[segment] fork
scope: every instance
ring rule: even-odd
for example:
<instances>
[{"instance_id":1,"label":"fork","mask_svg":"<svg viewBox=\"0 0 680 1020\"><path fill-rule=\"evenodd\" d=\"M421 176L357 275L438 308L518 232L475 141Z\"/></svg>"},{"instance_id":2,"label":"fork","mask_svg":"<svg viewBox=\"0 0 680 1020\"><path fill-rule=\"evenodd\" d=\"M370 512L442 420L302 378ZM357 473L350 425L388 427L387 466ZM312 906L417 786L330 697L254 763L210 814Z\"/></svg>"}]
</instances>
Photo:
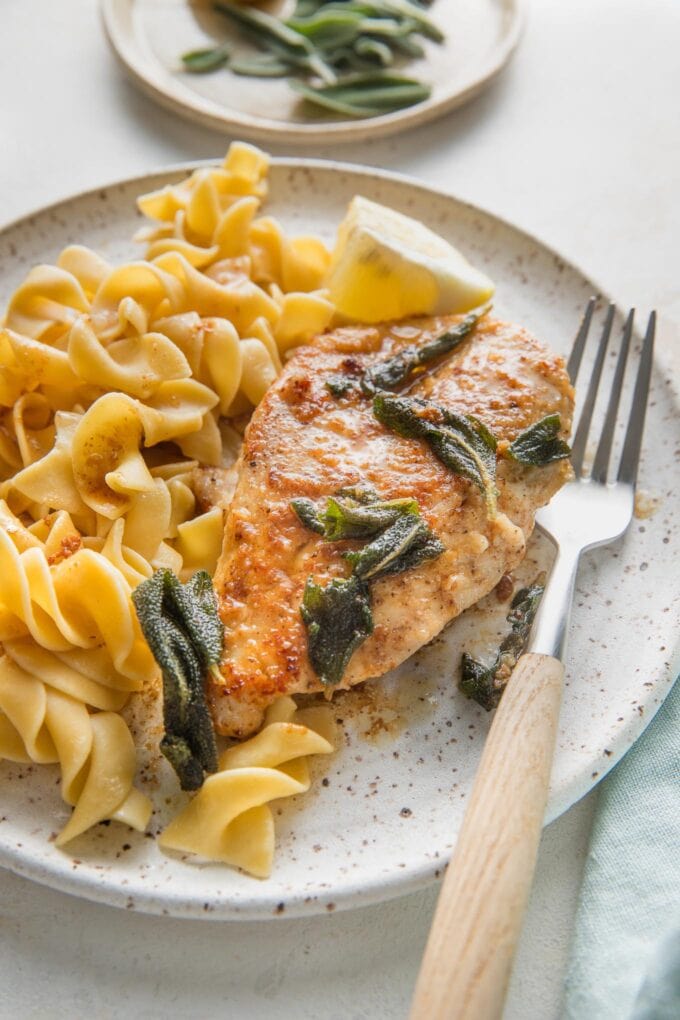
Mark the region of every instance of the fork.
<instances>
[{"instance_id":1,"label":"fork","mask_svg":"<svg viewBox=\"0 0 680 1020\"><path fill-rule=\"evenodd\" d=\"M621 394L633 336L634 310L626 318L601 432L598 437L593 420L615 316L615 305L608 305L572 447L573 480L537 515L536 522L555 546L555 558L528 645L531 651L522 655L513 672L490 729L461 831L443 884L415 990L410 1020L492 1020L501 1016L514 955L534 871L547 798L562 690L564 654L578 562L583 551L612 543L626 532L633 514L636 481L651 373L656 315L651 313L639 358L632 402L617 468L612 465ZM590 298L567 365L570 378L576 382L591 329L597 299ZM587 453L596 442L594 458L589 465Z\"/></svg>"}]
</instances>

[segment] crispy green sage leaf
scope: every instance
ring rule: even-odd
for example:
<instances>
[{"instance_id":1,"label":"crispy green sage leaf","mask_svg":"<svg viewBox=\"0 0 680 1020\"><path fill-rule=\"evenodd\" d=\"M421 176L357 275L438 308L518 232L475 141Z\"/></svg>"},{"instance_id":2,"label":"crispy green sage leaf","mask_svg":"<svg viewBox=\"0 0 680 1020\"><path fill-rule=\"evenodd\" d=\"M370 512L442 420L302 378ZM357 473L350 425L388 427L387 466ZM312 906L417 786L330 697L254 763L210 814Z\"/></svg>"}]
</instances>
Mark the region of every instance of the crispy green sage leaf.
<instances>
[{"instance_id":1,"label":"crispy green sage leaf","mask_svg":"<svg viewBox=\"0 0 680 1020\"><path fill-rule=\"evenodd\" d=\"M507 620L511 625L511 630L502 643L493 662L487 666L464 652L462 659L462 675L460 686L464 693L488 711L497 706L510 676L525 647L545 586L542 578L537 578L532 585L519 591L513 598Z\"/></svg>"},{"instance_id":2,"label":"crispy green sage leaf","mask_svg":"<svg viewBox=\"0 0 680 1020\"><path fill-rule=\"evenodd\" d=\"M419 345L408 345L392 356L369 367L365 372L361 382L362 389L366 395L372 396L379 390L394 390L402 383L417 369L452 351L466 338L477 323L483 312L470 313L454 327L429 342Z\"/></svg>"},{"instance_id":3,"label":"crispy green sage leaf","mask_svg":"<svg viewBox=\"0 0 680 1020\"><path fill-rule=\"evenodd\" d=\"M376 580L380 578L401 573L414 568L427 560L438 557L445 550L445 546L431 531L422 519L411 512L400 516L374 540L360 550L344 553L345 557L351 564L355 575L365 580Z\"/></svg>"},{"instance_id":4,"label":"crispy green sage leaf","mask_svg":"<svg viewBox=\"0 0 680 1020\"><path fill-rule=\"evenodd\" d=\"M408 498L362 503L358 503L349 497L341 498L330 497L328 501L324 517L325 523L325 537L331 541L346 539L363 539L370 538L387 528L404 515L419 515L418 501Z\"/></svg>"},{"instance_id":5,"label":"crispy green sage leaf","mask_svg":"<svg viewBox=\"0 0 680 1020\"><path fill-rule=\"evenodd\" d=\"M325 526L322 515L313 501L307 498L301 497L292 500L290 505L298 517L301 523L311 531L321 534L325 534Z\"/></svg>"},{"instance_id":6,"label":"crispy green sage leaf","mask_svg":"<svg viewBox=\"0 0 680 1020\"><path fill-rule=\"evenodd\" d=\"M176 621L189 634L194 648L204 668L209 669L218 664L222 656L224 641L224 628L218 613L215 593L210 575L204 570L199 570L183 585L175 578L176 583L170 585L167 594L167 609L176 617Z\"/></svg>"},{"instance_id":7,"label":"crispy green sage leaf","mask_svg":"<svg viewBox=\"0 0 680 1020\"><path fill-rule=\"evenodd\" d=\"M510 445L507 452L512 459L526 465L535 466L544 466L556 460L567 458L571 453L569 445L559 437L561 423L559 415L555 413L546 416L525 429Z\"/></svg>"},{"instance_id":8,"label":"crispy green sage leaf","mask_svg":"<svg viewBox=\"0 0 680 1020\"><path fill-rule=\"evenodd\" d=\"M337 541L347 539L369 539L390 526L403 514L419 516L418 501L409 498L381 501L376 494L360 488L348 490L342 490L336 496L327 498L325 508L321 509L311 500L302 498L291 501L291 506L303 524L329 541Z\"/></svg>"},{"instance_id":9,"label":"crispy green sage leaf","mask_svg":"<svg viewBox=\"0 0 680 1020\"><path fill-rule=\"evenodd\" d=\"M457 474L475 484L484 496L489 517L495 517L497 494L495 481L496 475L496 439L482 422L470 415L458 415L436 404L417 398L395 395L381 391L374 397L373 412L376 418L388 428L403 436L424 440L438 459Z\"/></svg>"},{"instance_id":10,"label":"crispy green sage leaf","mask_svg":"<svg viewBox=\"0 0 680 1020\"><path fill-rule=\"evenodd\" d=\"M309 577L300 611L308 631L308 650L312 666L323 684L332 685L339 682L353 652L373 630L369 581L410 570L425 561L439 556L445 548L421 518L417 501L409 498L381 501L374 490L366 485L359 484L342 490L334 497L329 497L323 509L307 498L293 500L291 506L303 524L330 541L374 538L361 549L343 554L354 570L348 580L335 580L322 589Z\"/></svg>"},{"instance_id":11,"label":"crispy green sage leaf","mask_svg":"<svg viewBox=\"0 0 680 1020\"><path fill-rule=\"evenodd\" d=\"M184 587L170 570L162 568L136 588L132 596L141 628L162 673L165 734L161 742L161 750L176 771L183 790L197 789L203 784L204 772L215 772L218 766L215 737L205 694L204 682L206 669L215 669L222 655L223 633L211 580L206 571L198 571Z\"/></svg>"},{"instance_id":12,"label":"crispy green sage leaf","mask_svg":"<svg viewBox=\"0 0 680 1020\"><path fill-rule=\"evenodd\" d=\"M378 492L368 483L364 481L360 481L352 485L345 486L336 493L336 496L351 499L357 503L368 504L381 501Z\"/></svg>"},{"instance_id":13,"label":"crispy green sage leaf","mask_svg":"<svg viewBox=\"0 0 680 1020\"><path fill-rule=\"evenodd\" d=\"M339 683L353 653L373 631L373 623L368 585L355 575L347 579L335 579L324 587L317 585L310 576L307 582L300 611L308 633L308 652L311 664L322 684L331 686Z\"/></svg>"},{"instance_id":14,"label":"crispy green sage leaf","mask_svg":"<svg viewBox=\"0 0 680 1020\"><path fill-rule=\"evenodd\" d=\"M333 396L337 398L347 395L354 388L356 380L348 375L337 373L329 376L325 383L326 387Z\"/></svg>"}]
</instances>

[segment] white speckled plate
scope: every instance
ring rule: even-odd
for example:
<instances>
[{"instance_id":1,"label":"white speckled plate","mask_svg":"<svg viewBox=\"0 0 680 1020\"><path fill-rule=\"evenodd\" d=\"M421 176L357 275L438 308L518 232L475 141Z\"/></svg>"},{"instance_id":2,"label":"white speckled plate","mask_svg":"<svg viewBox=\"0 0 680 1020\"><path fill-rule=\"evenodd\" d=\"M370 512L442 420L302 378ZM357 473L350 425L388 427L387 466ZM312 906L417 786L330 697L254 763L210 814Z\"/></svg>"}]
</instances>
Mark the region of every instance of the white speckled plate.
<instances>
[{"instance_id":1,"label":"white speckled plate","mask_svg":"<svg viewBox=\"0 0 680 1020\"><path fill-rule=\"evenodd\" d=\"M423 886L438 876L455 839L491 718L460 695L455 684L461 648L479 653L499 638L506 610L492 595L391 676L339 697L334 702L340 725L340 747L334 758L315 764L315 782L309 794L277 805L277 851L272 878L264 883L218 865L190 863L161 852L154 841L116 824L101 826L71 845L68 855L48 841L63 824L68 812L58 796L56 768L1 765L0 862L17 872L66 891L119 906L192 917L248 918L310 913L373 902ZM587 556L580 572L570 636L566 686L548 814L553 819L585 794L627 750L662 703L678 670L677 593L669 579L680 576L677 493L680 483L671 452L680 439L678 402L671 392L662 350L654 375L640 484L649 494L623 543ZM404 178L334 163L276 160L272 169L269 209L291 232L316 231L330 242L349 200L357 192L417 217L455 243L497 282L496 312L523 324L561 352L568 350L593 283L534 238L487 213ZM15 223L0 233L0 302L4 302L32 264L53 259L66 243L85 242L113 260L129 258L137 251L129 239L140 224L134 201L139 193L180 179L189 168L183 167L76 196ZM149 790L158 808L151 825L157 830L167 814L176 785L165 772L162 789ZM547 551L536 539L522 571L524 580L533 578Z\"/></svg>"},{"instance_id":2,"label":"white speckled plate","mask_svg":"<svg viewBox=\"0 0 680 1020\"><path fill-rule=\"evenodd\" d=\"M515 50L521 31L524 4L519 0L437 0L429 14L447 36L442 44L425 41L426 57L409 62L402 70L433 86L429 100L404 110L367 119L348 119L327 111L317 111L302 103L284 79L262 79L238 77L225 70L203 75L187 74L182 68L181 53L226 42L242 45L239 34L224 17L214 13L208 0L101 0L102 16L108 40L127 73L146 93L172 111L217 130L263 139L317 144L373 138L429 121L476 96L500 72ZM283 11L292 9L292 0L272 0L267 9Z\"/></svg>"}]
</instances>

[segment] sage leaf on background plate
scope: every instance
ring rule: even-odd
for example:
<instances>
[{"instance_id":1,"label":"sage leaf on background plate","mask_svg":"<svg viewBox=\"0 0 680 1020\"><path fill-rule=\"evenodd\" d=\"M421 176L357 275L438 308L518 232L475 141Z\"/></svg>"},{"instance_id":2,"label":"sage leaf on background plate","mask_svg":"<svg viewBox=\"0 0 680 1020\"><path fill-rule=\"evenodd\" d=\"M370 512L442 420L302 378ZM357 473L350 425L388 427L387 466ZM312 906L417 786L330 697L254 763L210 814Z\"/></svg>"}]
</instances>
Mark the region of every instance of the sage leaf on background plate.
<instances>
[{"instance_id":1,"label":"sage leaf on background plate","mask_svg":"<svg viewBox=\"0 0 680 1020\"><path fill-rule=\"evenodd\" d=\"M368 584L355 576L345 579L335 579L323 587L316 584L311 577L307 581L300 610L308 635L308 652L311 663L321 683L328 686L338 685L353 653L373 631L373 622Z\"/></svg>"},{"instance_id":2,"label":"sage leaf on background plate","mask_svg":"<svg viewBox=\"0 0 680 1020\"><path fill-rule=\"evenodd\" d=\"M519 591L512 600L511 607L506 619L511 625L511 631L503 641L492 663L487 666L464 652L462 658L462 674L460 685L462 691L488 711L494 709L498 704L510 676L525 647L545 586L543 577L536 579L532 585Z\"/></svg>"},{"instance_id":3,"label":"sage leaf on background plate","mask_svg":"<svg viewBox=\"0 0 680 1020\"><path fill-rule=\"evenodd\" d=\"M428 38L439 43L444 41L444 35L438 27L426 15L423 4L410 2L412 0L367 0L380 12L386 12L398 16L405 17L418 26L418 32Z\"/></svg>"},{"instance_id":4,"label":"sage leaf on background plate","mask_svg":"<svg viewBox=\"0 0 680 1020\"><path fill-rule=\"evenodd\" d=\"M361 36L355 40L353 50L359 58L365 57L376 62L380 66L384 68L390 66L393 62L394 56L389 45L381 40L367 36Z\"/></svg>"},{"instance_id":5,"label":"sage leaf on background plate","mask_svg":"<svg viewBox=\"0 0 680 1020\"><path fill-rule=\"evenodd\" d=\"M319 86L310 85L300 81L291 81L289 85L307 101L345 116L357 118L377 116L413 105L429 98L431 91L430 87L414 79L399 75L378 71L345 76L340 80Z\"/></svg>"},{"instance_id":6,"label":"sage leaf on background plate","mask_svg":"<svg viewBox=\"0 0 680 1020\"><path fill-rule=\"evenodd\" d=\"M212 5L215 11L235 22L248 38L282 63L287 64L291 72L301 69L316 75L329 85L337 81L336 73L326 60L322 50L316 48L305 36L289 26L285 21L257 8L221 0Z\"/></svg>"},{"instance_id":7,"label":"sage leaf on background plate","mask_svg":"<svg viewBox=\"0 0 680 1020\"><path fill-rule=\"evenodd\" d=\"M215 0L212 9L235 24L242 35L262 51L260 55L229 57L226 47L192 51L182 57L186 71L201 73L217 70L228 62L232 73L260 77L289 77L291 86L309 102L351 118L374 116L404 108L427 99L431 88L418 80L387 70L404 57L423 58L426 54L417 37L424 37L441 44L444 35L427 15L421 3L401 0L297 0L292 16L284 19L256 6L224 0Z\"/></svg>"},{"instance_id":8,"label":"sage leaf on background plate","mask_svg":"<svg viewBox=\"0 0 680 1020\"><path fill-rule=\"evenodd\" d=\"M436 404L417 398L395 395L382 391L374 397L373 412L376 418L388 428L405 437L420 439L426 442L436 457L454 472L475 484L484 497L489 517L495 517L497 496L496 483L496 439L481 421L471 415L458 415Z\"/></svg>"},{"instance_id":9,"label":"sage leaf on background plate","mask_svg":"<svg viewBox=\"0 0 680 1020\"><path fill-rule=\"evenodd\" d=\"M134 590L132 598L143 633L161 670L163 683L164 736L161 742L161 751L176 771L183 790L196 790L203 784L205 772L215 772L218 766L216 742L205 694L205 672L216 669L222 654L224 633L210 576L204 571L197 572L184 586L168 568L157 571Z\"/></svg>"},{"instance_id":10,"label":"sage leaf on background plate","mask_svg":"<svg viewBox=\"0 0 680 1020\"><path fill-rule=\"evenodd\" d=\"M229 61L230 53L230 49L224 45L212 48L200 49L188 52L182 55L182 61L186 71L196 74L209 73L226 65Z\"/></svg>"},{"instance_id":11,"label":"sage leaf on background plate","mask_svg":"<svg viewBox=\"0 0 680 1020\"><path fill-rule=\"evenodd\" d=\"M520 433L508 448L507 452L510 458L525 465L534 466L543 466L560 459L568 458L571 453L569 445L563 440L559 438L561 423L559 415L555 413L546 416Z\"/></svg>"},{"instance_id":12,"label":"sage leaf on background plate","mask_svg":"<svg viewBox=\"0 0 680 1020\"><path fill-rule=\"evenodd\" d=\"M313 50L312 44L299 32L291 28L282 20L263 11L256 7L247 7L238 3L233 3L228 0L221 0L212 4L214 11L236 22L241 26L258 33L261 44L268 47L273 43L286 50L303 54L310 54Z\"/></svg>"},{"instance_id":13,"label":"sage leaf on background plate","mask_svg":"<svg viewBox=\"0 0 680 1020\"><path fill-rule=\"evenodd\" d=\"M275 56L265 55L249 58L231 59L229 69L236 75L249 77L274 78L287 77L290 73L290 65L285 61Z\"/></svg>"}]
</instances>

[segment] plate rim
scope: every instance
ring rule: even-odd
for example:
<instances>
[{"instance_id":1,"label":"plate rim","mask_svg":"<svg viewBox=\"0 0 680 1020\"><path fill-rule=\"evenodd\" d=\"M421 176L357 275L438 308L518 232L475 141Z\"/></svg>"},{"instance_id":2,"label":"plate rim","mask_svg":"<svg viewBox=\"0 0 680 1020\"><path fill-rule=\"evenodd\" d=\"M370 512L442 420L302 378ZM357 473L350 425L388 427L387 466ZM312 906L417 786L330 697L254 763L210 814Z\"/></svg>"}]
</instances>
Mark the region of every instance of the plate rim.
<instances>
[{"instance_id":1,"label":"plate rim","mask_svg":"<svg viewBox=\"0 0 680 1020\"><path fill-rule=\"evenodd\" d=\"M274 120L225 108L221 113L217 104L179 86L176 93L167 89L152 71L152 65L133 50L134 42L128 40L121 20L126 10L131 11L136 0L100 0L100 13L105 35L110 48L123 70L142 91L169 111L209 128L225 133L239 131L251 138L305 144L352 142L387 136L428 123L473 99L492 83L510 61L521 39L527 20L528 0L501 0L509 16L508 24L501 39L481 68L452 93L439 98L431 98L412 107L375 117L351 121L297 123Z\"/></svg>"},{"instance_id":2,"label":"plate rim","mask_svg":"<svg viewBox=\"0 0 680 1020\"><path fill-rule=\"evenodd\" d=\"M4 846L0 839L0 865L15 873L60 891L92 901L146 913L191 919L228 920L261 920L280 916L284 918L317 915L331 909L350 909L386 901L426 887L441 879L446 866L426 859L406 872L398 871L374 877L368 885L350 881L340 889L322 891L311 897L303 892L287 894L284 913L277 912L272 900L265 903L244 897L235 902L224 897L212 902L209 912L204 908L205 896L162 896L136 887L133 893L119 885L113 887L97 881L95 877L71 869L68 856L61 862L26 861L14 847ZM308 168L388 181L452 202L497 223L539 247L587 282L602 301L612 300L606 290L576 264L538 236L498 214L406 174L339 160L298 157L272 157L271 165L284 171ZM650 724L672 689L680 668L680 640L670 655L668 669L659 672L655 692L659 697L659 703L646 705L644 715L635 714L608 744L609 757L602 759L589 759L560 791L549 800L543 825L548 825L593 789L611 770ZM0 226L0 239L23 223L79 200L86 200L104 191L135 185L157 178L178 176L220 162L219 158L183 161L156 169L113 179L99 185L81 190L29 211ZM666 368L672 359L672 351L656 346L654 357L656 368ZM591 770L596 760L599 768L594 779Z\"/></svg>"}]
</instances>

